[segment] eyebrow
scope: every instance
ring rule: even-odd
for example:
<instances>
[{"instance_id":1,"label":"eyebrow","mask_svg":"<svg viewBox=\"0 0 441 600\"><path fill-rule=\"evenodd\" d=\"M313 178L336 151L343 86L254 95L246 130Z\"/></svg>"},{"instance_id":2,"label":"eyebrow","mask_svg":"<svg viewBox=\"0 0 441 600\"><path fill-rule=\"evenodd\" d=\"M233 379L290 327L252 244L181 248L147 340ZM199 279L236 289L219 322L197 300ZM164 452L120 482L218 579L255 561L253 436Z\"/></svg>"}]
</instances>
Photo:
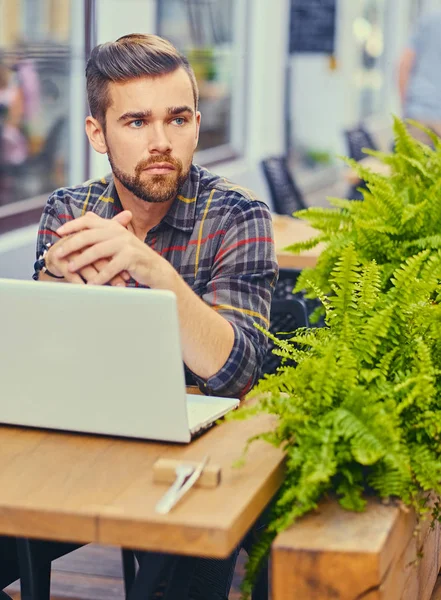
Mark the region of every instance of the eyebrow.
<instances>
[{"instance_id":1,"label":"eyebrow","mask_svg":"<svg viewBox=\"0 0 441 600\"><path fill-rule=\"evenodd\" d=\"M126 120L133 119L133 120L150 118L152 115L152 111L150 110L146 110L144 111L130 112L130 111L125 113L118 118L118 122Z\"/></svg>"},{"instance_id":2,"label":"eyebrow","mask_svg":"<svg viewBox=\"0 0 441 600\"><path fill-rule=\"evenodd\" d=\"M118 122L123 121L129 120L146 119L152 116L152 110L146 110L142 111L132 112L130 111L125 113L118 118ZM194 115L194 111L190 106L186 105L181 106L167 107L167 114L175 116L184 113L188 113L192 116Z\"/></svg>"},{"instance_id":3,"label":"eyebrow","mask_svg":"<svg viewBox=\"0 0 441 600\"><path fill-rule=\"evenodd\" d=\"M193 109L189 106L187 105L183 105L181 106L169 107L166 112L170 115L176 115L181 114L186 112L191 114L192 116L194 113Z\"/></svg>"}]
</instances>

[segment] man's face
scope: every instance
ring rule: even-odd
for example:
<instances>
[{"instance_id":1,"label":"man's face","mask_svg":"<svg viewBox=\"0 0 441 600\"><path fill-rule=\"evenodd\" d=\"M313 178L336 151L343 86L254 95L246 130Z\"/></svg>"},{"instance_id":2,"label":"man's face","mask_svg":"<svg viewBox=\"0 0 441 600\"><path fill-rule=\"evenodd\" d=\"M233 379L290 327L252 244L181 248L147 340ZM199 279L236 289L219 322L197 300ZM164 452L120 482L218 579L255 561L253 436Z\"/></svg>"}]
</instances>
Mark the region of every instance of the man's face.
<instances>
[{"instance_id":1,"label":"man's face","mask_svg":"<svg viewBox=\"0 0 441 600\"><path fill-rule=\"evenodd\" d=\"M189 77L184 69L178 69L172 73L155 77L143 77L120 83L109 83L111 103L106 114L106 127L105 140L108 156L114 176L131 192L146 202L166 202L173 199L188 175L198 139L200 118L200 113L195 113L193 92Z\"/></svg>"}]
</instances>

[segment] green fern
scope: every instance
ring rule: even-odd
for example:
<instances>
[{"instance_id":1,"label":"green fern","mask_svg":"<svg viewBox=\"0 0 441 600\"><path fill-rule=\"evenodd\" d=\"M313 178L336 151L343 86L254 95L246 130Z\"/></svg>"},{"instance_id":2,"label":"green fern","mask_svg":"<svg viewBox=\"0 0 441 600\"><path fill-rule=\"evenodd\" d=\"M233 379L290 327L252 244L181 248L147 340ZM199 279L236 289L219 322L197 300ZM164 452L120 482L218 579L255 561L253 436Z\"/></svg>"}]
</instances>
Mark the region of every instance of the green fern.
<instances>
[{"instance_id":1,"label":"green fern","mask_svg":"<svg viewBox=\"0 0 441 600\"><path fill-rule=\"evenodd\" d=\"M331 199L332 208L302 210L295 215L310 222L319 233L314 240L291 245L291 251L312 247L322 241L326 245L314 269L303 270L294 289L322 301L326 327L298 330L288 339L281 340L269 334L285 363L274 373L261 379L249 395L260 398L250 411L246 406L228 418L244 418L262 412L277 415L275 429L255 437L282 448L286 455L285 479L269 510L266 527L250 555L243 587L243 597L248 599L257 573L267 556L274 537L309 511L314 510L325 495L334 495L345 509L364 510L367 494L400 501L415 508L418 514L432 513L432 518L441 518L441 503L427 504L427 491L441 493L441 233L441 142L429 131L434 150L414 140L408 133L404 122L394 119L395 152L391 154L372 153L391 167L390 177L372 173L357 163L349 162L367 183L363 202ZM295 360L297 366L287 363L287 359Z\"/></svg>"}]
</instances>

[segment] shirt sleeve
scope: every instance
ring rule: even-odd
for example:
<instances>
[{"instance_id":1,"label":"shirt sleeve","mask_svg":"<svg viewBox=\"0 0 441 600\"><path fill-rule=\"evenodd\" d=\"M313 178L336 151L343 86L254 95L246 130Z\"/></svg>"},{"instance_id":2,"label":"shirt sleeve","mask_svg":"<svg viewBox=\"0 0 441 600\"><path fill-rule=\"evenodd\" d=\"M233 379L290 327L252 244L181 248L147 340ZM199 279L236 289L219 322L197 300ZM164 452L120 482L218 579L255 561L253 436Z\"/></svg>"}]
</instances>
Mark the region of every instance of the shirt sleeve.
<instances>
[{"instance_id":1,"label":"shirt sleeve","mask_svg":"<svg viewBox=\"0 0 441 600\"><path fill-rule=\"evenodd\" d=\"M60 191L55 191L49 198L45 206L40 220L37 238L36 251L36 260L34 267L33 279L38 280L39 274L43 266L43 261L39 259L48 243L53 244L60 239L56 232L59 227L72 218L70 212Z\"/></svg>"},{"instance_id":2,"label":"shirt sleeve","mask_svg":"<svg viewBox=\"0 0 441 600\"><path fill-rule=\"evenodd\" d=\"M410 36L408 43L408 47L418 54L421 52L422 46L425 42L426 37L428 32L427 31L430 26L431 22L430 15L424 15L416 24Z\"/></svg>"},{"instance_id":3,"label":"shirt sleeve","mask_svg":"<svg viewBox=\"0 0 441 600\"><path fill-rule=\"evenodd\" d=\"M235 210L228 223L225 234L214 261L211 278L202 299L231 323L234 331L234 345L225 365L214 375L206 381L195 377L203 392L210 395L229 396L234 397L246 394L259 378L267 347L268 337L254 326L254 322L265 328L269 328L270 306L278 272L271 215L266 204L258 201L252 201L246 210Z\"/></svg>"}]
</instances>

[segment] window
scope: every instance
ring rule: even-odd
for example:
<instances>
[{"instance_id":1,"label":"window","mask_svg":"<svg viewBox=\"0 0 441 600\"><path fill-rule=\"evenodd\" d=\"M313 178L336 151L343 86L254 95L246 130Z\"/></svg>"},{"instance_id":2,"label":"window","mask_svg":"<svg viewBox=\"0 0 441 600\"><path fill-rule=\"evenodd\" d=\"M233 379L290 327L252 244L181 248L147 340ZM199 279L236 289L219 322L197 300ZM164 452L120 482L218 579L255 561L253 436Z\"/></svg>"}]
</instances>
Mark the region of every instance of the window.
<instances>
[{"instance_id":1,"label":"window","mask_svg":"<svg viewBox=\"0 0 441 600\"><path fill-rule=\"evenodd\" d=\"M84 88L77 82L78 71L84 68L83 4L74 0L1 0L0 9L0 231L6 230L5 223L14 215L22 214L32 207L34 223L48 194L56 188L68 184L72 171L70 145L71 120L78 117L78 104L82 119L84 114ZM80 8L81 17L78 23L74 16L73 8ZM25 224L22 218L13 225ZM72 95L79 100L72 102ZM81 51L77 50L79 39Z\"/></svg>"},{"instance_id":2,"label":"window","mask_svg":"<svg viewBox=\"0 0 441 600\"><path fill-rule=\"evenodd\" d=\"M244 124L245 60L247 4L246 0L157 0L158 34L168 39L182 52L187 56L194 70L200 93L200 110L202 115L199 145L199 161L218 160L240 154L244 144Z\"/></svg>"}]
</instances>

